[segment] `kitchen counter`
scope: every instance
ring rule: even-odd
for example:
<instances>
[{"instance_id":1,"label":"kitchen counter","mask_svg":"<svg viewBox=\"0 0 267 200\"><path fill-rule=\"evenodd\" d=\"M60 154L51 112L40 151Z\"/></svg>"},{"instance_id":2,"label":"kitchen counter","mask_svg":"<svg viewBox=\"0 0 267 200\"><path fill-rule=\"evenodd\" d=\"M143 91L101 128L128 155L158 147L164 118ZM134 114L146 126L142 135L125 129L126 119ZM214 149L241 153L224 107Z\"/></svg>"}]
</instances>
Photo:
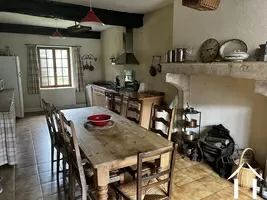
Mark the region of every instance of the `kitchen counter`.
<instances>
[{"instance_id":1,"label":"kitchen counter","mask_svg":"<svg viewBox=\"0 0 267 200\"><path fill-rule=\"evenodd\" d=\"M140 125L148 129L149 127L150 122L151 110L152 105L159 105L161 104L164 97L164 93L155 91L133 92L122 90L117 91L113 89L110 89L110 86L106 87L102 85L101 86L93 84L91 84L86 86L87 94L88 106L96 106L108 108L110 107L109 100L107 96L106 97L106 92L111 92L118 93L122 95L123 95L123 100L120 112L122 116L126 117L128 98L129 97L137 98L143 102L141 119L140 121ZM135 117L137 116L132 116Z\"/></svg>"},{"instance_id":2,"label":"kitchen counter","mask_svg":"<svg viewBox=\"0 0 267 200\"><path fill-rule=\"evenodd\" d=\"M139 100L150 99L162 97L164 97L164 93L163 92L153 91L136 92L131 92L123 90L118 90L118 91L108 88L96 85L91 85L95 87L99 87L99 88L104 90L113 92L121 94L125 97L129 97L138 98Z\"/></svg>"},{"instance_id":3,"label":"kitchen counter","mask_svg":"<svg viewBox=\"0 0 267 200\"><path fill-rule=\"evenodd\" d=\"M153 91L138 92L130 92L122 91L118 91L119 94L123 94L125 97L129 97L138 98L140 100L148 99L152 99L160 97L164 97L164 93Z\"/></svg>"},{"instance_id":4,"label":"kitchen counter","mask_svg":"<svg viewBox=\"0 0 267 200\"><path fill-rule=\"evenodd\" d=\"M1 92L0 93L0 112L10 112L11 107L14 96L14 89L6 89Z\"/></svg>"}]
</instances>

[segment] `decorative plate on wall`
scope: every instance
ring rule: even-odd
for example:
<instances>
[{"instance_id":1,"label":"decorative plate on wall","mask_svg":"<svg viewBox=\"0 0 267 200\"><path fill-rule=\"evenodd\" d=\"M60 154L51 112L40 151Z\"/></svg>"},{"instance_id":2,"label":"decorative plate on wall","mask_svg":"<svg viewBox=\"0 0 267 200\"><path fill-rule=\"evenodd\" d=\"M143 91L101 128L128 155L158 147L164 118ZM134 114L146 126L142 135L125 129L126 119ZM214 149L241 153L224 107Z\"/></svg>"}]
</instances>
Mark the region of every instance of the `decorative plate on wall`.
<instances>
[{"instance_id":1,"label":"decorative plate on wall","mask_svg":"<svg viewBox=\"0 0 267 200\"><path fill-rule=\"evenodd\" d=\"M207 40L202 44L202 45L199 51L202 62L213 62L217 56L219 51L219 48L220 46L218 41L212 38Z\"/></svg>"},{"instance_id":2,"label":"decorative plate on wall","mask_svg":"<svg viewBox=\"0 0 267 200\"><path fill-rule=\"evenodd\" d=\"M228 56L231 53L236 51L245 52L247 53L248 49L247 45L244 41L237 39L232 39L227 41L221 45L220 50L219 52L221 57L224 58L226 57L224 56Z\"/></svg>"}]
</instances>

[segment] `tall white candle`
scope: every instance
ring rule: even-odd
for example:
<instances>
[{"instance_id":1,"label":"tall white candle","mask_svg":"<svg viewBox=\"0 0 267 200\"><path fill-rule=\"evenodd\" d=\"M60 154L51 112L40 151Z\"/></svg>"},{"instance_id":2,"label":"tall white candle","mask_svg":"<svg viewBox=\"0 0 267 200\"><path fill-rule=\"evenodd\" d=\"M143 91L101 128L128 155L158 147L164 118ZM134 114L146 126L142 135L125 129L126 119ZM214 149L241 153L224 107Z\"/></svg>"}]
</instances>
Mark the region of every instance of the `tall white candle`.
<instances>
[{"instance_id":1,"label":"tall white candle","mask_svg":"<svg viewBox=\"0 0 267 200\"><path fill-rule=\"evenodd\" d=\"M254 178L252 182L253 182L253 193L252 197L253 199L257 199L257 179Z\"/></svg>"},{"instance_id":2,"label":"tall white candle","mask_svg":"<svg viewBox=\"0 0 267 200\"><path fill-rule=\"evenodd\" d=\"M238 190L238 179L234 179L234 199L238 199L239 194L238 196L239 193Z\"/></svg>"}]
</instances>

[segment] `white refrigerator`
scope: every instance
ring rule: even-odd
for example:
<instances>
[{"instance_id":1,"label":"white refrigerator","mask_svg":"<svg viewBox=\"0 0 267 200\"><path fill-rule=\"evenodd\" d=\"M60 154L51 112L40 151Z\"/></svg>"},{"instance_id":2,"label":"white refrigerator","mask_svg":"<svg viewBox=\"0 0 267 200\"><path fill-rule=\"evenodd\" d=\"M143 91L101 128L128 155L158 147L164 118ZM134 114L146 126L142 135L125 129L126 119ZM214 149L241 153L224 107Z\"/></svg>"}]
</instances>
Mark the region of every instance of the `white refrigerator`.
<instances>
[{"instance_id":1,"label":"white refrigerator","mask_svg":"<svg viewBox=\"0 0 267 200\"><path fill-rule=\"evenodd\" d=\"M14 88L15 90L15 100L16 116L20 118L24 118L24 109L23 98L22 81L21 83L22 74L20 68L20 66L19 57L15 56L0 56L0 79L4 79L4 87L5 89L9 89Z\"/></svg>"}]
</instances>

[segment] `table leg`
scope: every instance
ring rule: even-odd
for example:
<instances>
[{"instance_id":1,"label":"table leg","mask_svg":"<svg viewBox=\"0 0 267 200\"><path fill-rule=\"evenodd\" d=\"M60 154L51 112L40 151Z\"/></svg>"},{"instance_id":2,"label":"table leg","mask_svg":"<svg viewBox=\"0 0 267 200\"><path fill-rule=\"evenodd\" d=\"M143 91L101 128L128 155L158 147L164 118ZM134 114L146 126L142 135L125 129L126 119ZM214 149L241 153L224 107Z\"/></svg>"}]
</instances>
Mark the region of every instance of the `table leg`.
<instances>
[{"instance_id":1,"label":"table leg","mask_svg":"<svg viewBox=\"0 0 267 200\"><path fill-rule=\"evenodd\" d=\"M170 161L170 155L172 154L168 153L164 153L166 154L162 154L161 157L157 160L159 168L158 167L158 172L161 172L169 168L170 166L169 167ZM158 179L163 179L167 178L168 175L165 175L161 177ZM167 192L167 190L168 184L164 184L163 186Z\"/></svg>"},{"instance_id":2,"label":"table leg","mask_svg":"<svg viewBox=\"0 0 267 200\"><path fill-rule=\"evenodd\" d=\"M169 167L170 161L170 153L165 153L164 155L163 153L158 161L159 163L158 162L159 166L159 169L157 170L162 171L163 171Z\"/></svg>"},{"instance_id":3,"label":"table leg","mask_svg":"<svg viewBox=\"0 0 267 200\"><path fill-rule=\"evenodd\" d=\"M108 192L109 176L109 169L105 167L103 167L95 169L95 175L97 186L98 199L101 200L107 200L108 198Z\"/></svg>"}]
</instances>

